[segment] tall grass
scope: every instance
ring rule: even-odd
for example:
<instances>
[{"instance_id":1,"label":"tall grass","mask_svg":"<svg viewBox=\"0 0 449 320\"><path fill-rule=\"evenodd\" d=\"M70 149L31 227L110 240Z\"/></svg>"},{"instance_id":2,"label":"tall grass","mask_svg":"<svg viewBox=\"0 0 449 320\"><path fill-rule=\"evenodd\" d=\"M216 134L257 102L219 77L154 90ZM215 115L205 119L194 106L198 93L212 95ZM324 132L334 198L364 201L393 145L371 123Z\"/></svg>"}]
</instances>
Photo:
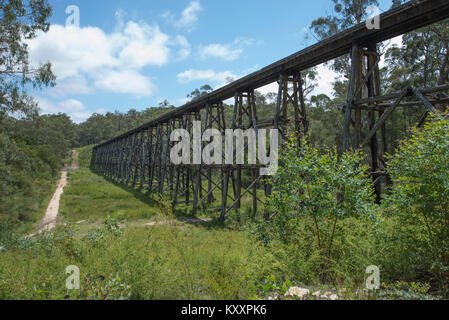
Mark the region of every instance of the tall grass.
<instances>
[{"instance_id":1,"label":"tall grass","mask_svg":"<svg viewBox=\"0 0 449 320\"><path fill-rule=\"evenodd\" d=\"M1 254L0 265L0 299L63 299L67 296L74 299L116 299L120 298L143 299L241 299L248 298L253 289L253 279L261 280L276 269L276 261L267 253L265 248L249 238L243 233L217 228L211 229L189 225L160 225L151 227L126 229L122 232L116 232L104 225L80 239L75 236L77 231L73 226L60 227L55 233L43 235L27 240L20 241ZM81 272L81 290L67 290L65 286L66 277L65 270L68 265L77 265Z\"/></svg>"},{"instance_id":2,"label":"tall grass","mask_svg":"<svg viewBox=\"0 0 449 320\"><path fill-rule=\"evenodd\" d=\"M19 237L11 237L6 250L0 253L0 299L246 299L254 294L257 283L262 282L270 274L280 275L281 265L266 248L243 231L232 230L217 222L198 224L181 223L176 218L169 205L162 197L155 200L140 192L123 186L93 173L88 169L90 148L82 148L80 152L80 170L69 172L67 185L61 199L60 211L62 222L53 233L43 234L26 240ZM81 290L67 290L65 268L70 265L77 265L81 272ZM146 227L142 219L158 219L161 223ZM80 224L79 220L88 220Z\"/></svg>"}]
</instances>

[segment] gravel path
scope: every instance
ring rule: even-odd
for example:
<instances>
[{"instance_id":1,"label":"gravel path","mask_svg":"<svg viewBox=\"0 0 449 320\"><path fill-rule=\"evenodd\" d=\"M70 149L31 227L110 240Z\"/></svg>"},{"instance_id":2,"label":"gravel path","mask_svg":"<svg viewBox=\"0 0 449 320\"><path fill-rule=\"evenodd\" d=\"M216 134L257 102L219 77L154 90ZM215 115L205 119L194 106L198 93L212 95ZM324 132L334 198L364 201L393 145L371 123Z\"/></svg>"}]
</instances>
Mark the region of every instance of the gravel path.
<instances>
[{"instance_id":1,"label":"gravel path","mask_svg":"<svg viewBox=\"0 0 449 320\"><path fill-rule=\"evenodd\" d=\"M48 206L44 217L41 223L41 227L39 232L52 230L56 225L58 215L59 211L59 206L60 198L63 192L63 190L67 183L67 171L62 171L60 180L58 181L58 185L56 190Z\"/></svg>"},{"instance_id":2,"label":"gravel path","mask_svg":"<svg viewBox=\"0 0 449 320\"><path fill-rule=\"evenodd\" d=\"M51 199L41 223L38 233L41 233L45 231L49 231L55 228L57 222L59 210L59 204L61 196L64 188L67 184L67 172L72 170L76 170L79 168L78 163L78 152L74 150L72 152L72 163L70 167L65 167L61 173L61 175L56 191ZM35 234L32 234L27 237L31 237Z\"/></svg>"}]
</instances>

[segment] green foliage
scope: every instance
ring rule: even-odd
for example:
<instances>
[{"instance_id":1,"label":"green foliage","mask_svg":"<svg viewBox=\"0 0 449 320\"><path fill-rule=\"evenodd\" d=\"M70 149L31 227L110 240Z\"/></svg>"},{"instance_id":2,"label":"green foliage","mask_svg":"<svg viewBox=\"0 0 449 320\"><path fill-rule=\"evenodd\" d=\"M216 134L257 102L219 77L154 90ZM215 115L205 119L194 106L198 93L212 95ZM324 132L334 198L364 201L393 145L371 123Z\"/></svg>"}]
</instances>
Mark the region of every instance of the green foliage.
<instances>
[{"instance_id":1,"label":"green foliage","mask_svg":"<svg viewBox=\"0 0 449 320\"><path fill-rule=\"evenodd\" d=\"M75 294L75 298L79 299L88 300L125 300L130 298L131 294L131 286L123 282L118 273L113 277L109 277L109 279L105 279L105 277L101 275L97 276L92 274L87 274L85 278L85 285L86 289L81 291L78 297ZM68 293L64 298L68 299L72 298Z\"/></svg>"},{"instance_id":2,"label":"green foliage","mask_svg":"<svg viewBox=\"0 0 449 320\"><path fill-rule=\"evenodd\" d=\"M410 259L409 263L413 266L412 271L416 275L430 270L432 280L438 280L447 295L447 290L449 270L449 120L437 118L428 123L422 131L415 129L410 139L403 142L394 157L389 157L388 170L394 183L386 200L386 209L388 214L394 216L405 231L398 234L398 241L404 242L404 247Z\"/></svg>"},{"instance_id":3,"label":"green foliage","mask_svg":"<svg viewBox=\"0 0 449 320\"><path fill-rule=\"evenodd\" d=\"M93 146L91 145L89 146L87 146L76 150L79 152L78 160L79 162L79 166L82 168L89 168L90 166L91 159Z\"/></svg>"},{"instance_id":4,"label":"green foliage","mask_svg":"<svg viewBox=\"0 0 449 320\"><path fill-rule=\"evenodd\" d=\"M332 280L343 277L338 272L348 268L343 264L361 263L356 269L360 270L363 266L362 262L367 257L370 250L370 242L366 243L366 247L360 246L364 241L355 234L371 231L369 222L375 221L372 192L368 176L365 174L366 168L359 153L346 153L339 158L335 152L320 154L318 150L305 144L301 149L292 141L283 150L279 158L280 166L273 180L273 194L268 200L267 210L273 213L269 223L259 222L255 227L257 236L273 247L283 246L288 254L284 259L294 268L293 272L297 278L311 281L323 279ZM350 229L357 225L357 230Z\"/></svg>"},{"instance_id":5,"label":"green foliage","mask_svg":"<svg viewBox=\"0 0 449 320\"><path fill-rule=\"evenodd\" d=\"M104 220L103 225L100 227L95 229L88 232L86 236L86 239L90 240L95 245L102 241L106 238L106 236L111 234L117 236L117 237L121 235L122 235L123 231L120 224L121 221L116 218L112 218L111 216L107 216Z\"/></svg>"},{"instance_id":6,"label":"green foliage","mask_svg":"<svg viewBox=\"0 0 449 320\"><path fill-rule=\"evenodd\" d=\"M132 109L125 113L121 113L116 110L114 113L108 112L104 115L95 113L85 121L75 127L77 137L76 139L79 146L82 146L94 144L110 139L120 134L135 128L168 112L174 109L174 106L162 104L161 106L157 107L147 108L143 111L139 111Z\"/></svg>"},{"instance_id":7,"label":"green foliage","mask_svg":"<svg viewBox=\"0 0 449 320\"><path fill-rule=\"evenodd\" d=\"M380 290L376 294L376 298L386 300L435 300L441 298L437 296L431 296L429 293L430 285L423 283L417 283L413 282L409 283L401 281L399 281L392 284L383 284Z\"/></svg>"},{"instance_id":8,"label":"green foliage","mask_svg":"<svg viewBox=\"0 0 449 320\"><path fill-rule=\"evenodd\" d=\"M54 189L54 185L63 162L74 142L75 136L74 126L69 117L64 114L31 117L23 119L18 119L11 117L6 117L3 121L3 129L0 133L0 174L2 178L0 182L0 219L9 220L18 227L23 223L33 222L39 219L45 209L47 198Z\"/></svg>"},{"instance_id":9,"label":"green foliage","mask_svg":"<svg viewBox=\"0 0 449 320\"><path fill-rule=\"evenodd\" d=\"M52 12L52 8L46 0L27 0L23 1L9 0L2 0L0 3L0 39L2 51L0 58L0 92L1 96L0 107L0 124L6 115L14 113L30 114L36 111L36 105L33 99L26 94L25 87L30 84L35 88L54 85L55 77L52 72L50 62L40 66L30 66L28 54L28 45L26 41L35 38L39 31L47 32L49 28L49 24L48 20Z\"/></svg>"},{"instance_id":10,"label":"green foliage","mask_svg":"<svg viewBox=\"0 0 449 320\"><path fill-rule=\"evenodd\" d=\"M449 155L448 120L436 119L421 131L415 130L411 139L400 144L410 126L418 120L423 110L419 108L397 110L386 125L388 140L387 150L393 151L399 146L399 153L389 158L388 170L395 184L381 206L374 205L367 169L359 153L347 153L339 157L334 150L340 146L343 118L341 108L346 102L348 81L335 81L333 99L323 95L308 97L316 84L316 69L302 72L309 126L309 144L301 148L291 143L281 154L279 171L273 179L274 191L265 209L270 216L269 222L259 219L250 225L259 242L245 232L246 224L254 218L244 199L241 210L232 211L226 223L195 226L179 223L164 199L155 200L137 190L93 174L89 169L92 146L158 117L174 108L166 99L156 108L93 115L82 124L74 124L66 114L38 115L34 100L27 95L24 88L32 84L36 88L54 84L55 79L49 63L35 69L29 65L25 40L35 38L36 32L47 31L51 8L45 0L29 1L0 0L0 22L3 53L0 59L0 256L0 299L233 299L266 297L273 294L283 295L294 282L313 286L321 284L352 289L360 299L432 299L435 292L447 297L449 281ZM386 67L380 70L384 92L400 90L408 85L422 87L444 83L449 80L448 21L443 22L403 35L403 47L391 47L387 52ZM46 206L63 159L72 147L89 145L78 150L80 171L69 173L69 182L61 201L60 214L67 226L51 233L25 239L22 235L41 215ZM365 8L378 1L333 0L335 14L312 21L311 28L318 40L324 39L365 19ZM380 290L368 294L362 289L366 265L379 265L384 283ZM80 266L82 273L82 290L68 292L65 287L65 267L72 264ZM276 93L263 94L256 92L258 115L274 114ZM349 55L333 60L333 69L346 77L349 73ZM188 98L197 99L208 94L213 88L205 85L189 94ZM156 217L164 219L160 225L144 227L142 220ZM226 123L231 123L233 107L224 105ZM250 177L243 175L244 184L248 184ZM393 7L404 1L394 0ZM87 226L78 223L85 218ZM219 199L219 189L213 195Z\"/></svg>"},{"instance_id":11,"label":"green foliage","mask_svg":"<svg viewBox=\"0 0 449 320\"><path fill-rule=\"evenodd\" d=\"M320 227L319 221L331 221L333 226L340 220L351 217L364 217L368 215L372 199L372 191L369 185L368 177L365 173L367 167L362 164L362 155L357 153L345 153L341 158L334 152L321 155L316 149L307 145L300 148L291 141L289 146L285 148L279 159L282 164L273 179L274 192L268 203L268 209L276 213L273 219L281 239L286 242L291 241L290 237L298 228L303 218L310 219L317 222L313 228L319 249L332 245L332 237L328 237L328 242L326 245L325 237L321 240Z\"/></svg>"},{"instance_id":12,"label":"green foliage","mask_svg":"<svg viewBox=\"0 0 449 320\"><path fill-rule=\"evenodd\" d=\"M60 160L57 156L55 150L52 146L48 145L42 145L37 147L37 153L40 159L41 159L50 166L51 169L53 174L55 174L57 169L61 166Z\"/></svg>"},{"instance_id":13,"label":"green foliage","mask_svg":"<svg viewBox=\"0 0 449 320\"><path fill-rule=\"evenodd\" d=\"M378 0L331 0L334 4L334 14L318 18L311 22L310 29L317 40L323 40L364 21L367 17L366 8L371 5L378 5ZM348 76L350 72L350 62L349 55L345 55L334 60L333 59L332 68L336 71L345 75Z\"/></svg>"},{"instance_id":14,"label":"green foliage","mask_svg":"<svg viewBox=\"0 0 449 320\"><path fill-rule=\"evenodd\" d=\"M341 143L344 119L341 110L341 105L345 104L344 100L339 98L331 99L325 94L314 96L312 96L310 100L310 105L307 109L308 120L310 124L309 126L308 139L309 143L323 152L327 150L337 148L337 150L341 147ZM333 125L329 127L329 123L333 123ZM343 93L344 97L347 93Z\"/></svg>"},{"instance_id":15,"label":"green foliage","mask_svg":"<svg viewBox=\"0 0 449 320\"><path fill-rule=\"evenodd\" d=\"M188 93L187 98L189 98L192 100L196 100L208 94L213 91L213 89L210 85L206 84L202 86L199 89L197 88L189 94ZM235 81L232 79L227 79L228 83L229 82Z\"/></svg>"},{"instance_id":16,"label":"green foliage","mask_svg":"<svg viewBox=\"0 0 449 320\"><path fill-rule=\"evenodd\" d=\"M52 191L54 182L57 178L53 174L54 168L60 165L54 162L54 158L47 158L44 152L45 147L38 148L28 144L22 140L15 141L6 135L0 133L0 177L0 220L11 226L19 227L21 223L35 221L43 211L45 206L44 201Z\"/></svg>"},{"instance_id":17,"label":"green foliage","mask_svg":"<svg viewBox=\"0 0 449 320\"><path fill-rule=\"evenodd\" d=\"M398 91L412 85L416 87L429 87L443 84L449 82L449 21L447 20L403 35L402 43L402 47L393 46L386 52L387 68L388 73L385 78L389 84L390 90Z\"/></svg>"}]
</instances>

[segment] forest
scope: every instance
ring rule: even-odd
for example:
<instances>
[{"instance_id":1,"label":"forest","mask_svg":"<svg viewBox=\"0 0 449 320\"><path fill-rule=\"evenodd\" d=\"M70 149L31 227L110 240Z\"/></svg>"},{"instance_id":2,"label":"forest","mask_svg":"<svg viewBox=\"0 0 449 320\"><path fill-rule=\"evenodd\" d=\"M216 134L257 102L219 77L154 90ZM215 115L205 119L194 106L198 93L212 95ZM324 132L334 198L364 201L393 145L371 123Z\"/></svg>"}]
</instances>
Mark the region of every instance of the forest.
<instances>
[{"instance_id":1,"label":"forest","mask_svg":"<svg viewBox=\"0 0 449 320\"><path fill-rule=\"evenodd\" d=\"M92 147L139 126L175 108L167 99L156 106L109 106L116 112L95 113L82 123L75 123L66 113L42 114L37 103L28 93L29 89L52 87L59 81L52 72L51 61L36 68L30 65L25 39L34 38L38 31L48 32L52 7L46 0L26 1L0 0L1 55L0 60L0 299L288 299L290 287L310 288L310 300L319 297L311 292L333 292L343 299L447 299L449 295L449 129L448 105L439 115L432 115L422 129L415 127L425 110L424 106L397 109L387 124L386 168L392 183L380 204L375 202L363 156L354 150L341 155L344 114L341 107L346 104L350 70L350 55L333 60L327 65L341 76L333 82L333 96L311 94L319 81L316 67L302 73L309 128L306 147L291 143L280 155L281 166L274 178L275 192L267 201L267 208L276 213L268 223L260 216L252 217L244 212L234 213L224 223L216 221L207 211L192 217L187 209L172 210L163 196L151 196L98 175L89 168ZM449 83L449 21L447 20L403 35L402 46L381 43L377 49L386 56L380 72L383 95L398 92L408 87L427 88ZM376 0L330 0L334 6L333 14L315 19L308 28L318 40L322 40L365 20L365 7L378 4ZM71 153L75 148L79 153L79 170L68 173L69 184L62 197L60 210L63 222L54 232L23 238L35 230L44 213L62 169L72 162ZM82 276L82 291L66 291L64 267L72 264L81 266L89 272ZM382 284L381 289L371 292L361 289L367 265L380 265ZM262 94L256 91L256 104L260 114L275 109L276 93ZM212 85L205 84L185 96L192 101L213 91ZM233 105L225 105L225 120L231 122ZM184 216L199 220L179 226ZM393 0L393 8L407 1ZM307 192L293 193L293 189Z\"/></svg>"}]
</instances>

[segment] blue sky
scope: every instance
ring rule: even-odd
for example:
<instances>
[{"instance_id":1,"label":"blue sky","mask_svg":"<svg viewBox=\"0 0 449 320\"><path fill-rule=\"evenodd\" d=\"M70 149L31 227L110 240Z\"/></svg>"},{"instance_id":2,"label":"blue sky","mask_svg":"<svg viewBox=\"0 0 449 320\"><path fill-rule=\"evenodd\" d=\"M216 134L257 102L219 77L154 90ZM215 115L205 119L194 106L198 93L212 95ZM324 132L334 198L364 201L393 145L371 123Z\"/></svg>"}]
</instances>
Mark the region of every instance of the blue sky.
<instances>
[{"instance_id":1,"label":"blue sky","mask_svg":"<svg viewBox=\"0 0 449 320\"><path fill-rule=\"evenodd\" d=\"M76 1L54 0L50 2L54 8L50 31L39 36L30 43L31 61L35 64L49 60L53 63L54 71L58 78L56 87L33 92L43 113L67 112L75 122L83 121L94 112L103 113L116 110L124 112L132 108L139 110L156 106L164 99L177 106L182 106L188 93L206 83L217 89L231 79L237 79L314 43L313 37L306 38L311 21L332 12L332 0L279 0L275 1L237 0L218 1L214 0L172 0L168 1L130 0L104 0ZM320 78L318 91L330 94L334 74L323 66L319 70ZM66 26L66 8L71 5L77 5L80 11L80 27ZM380 11L389 10L392 0L380 0ZM268 86L260 90L264 93L274 90L275 86Z\"/></svg>"}]
</instances>

